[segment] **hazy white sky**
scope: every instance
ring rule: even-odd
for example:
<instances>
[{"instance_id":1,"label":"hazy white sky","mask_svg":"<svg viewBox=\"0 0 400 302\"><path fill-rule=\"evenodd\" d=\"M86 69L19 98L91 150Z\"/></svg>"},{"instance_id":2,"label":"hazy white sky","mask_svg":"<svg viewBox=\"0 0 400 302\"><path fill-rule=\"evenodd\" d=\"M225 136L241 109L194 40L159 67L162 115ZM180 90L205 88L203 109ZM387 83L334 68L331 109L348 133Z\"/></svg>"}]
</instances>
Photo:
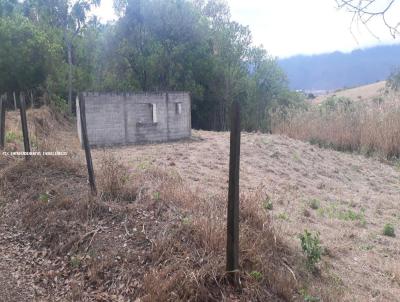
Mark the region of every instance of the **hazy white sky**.
<instances>
[{"instance_id":1,"label":"hazy white sky","mask_svg":"<svg viewBox=\"0 0 400 302\"><path fill-rule=\"evenodd\" d=\"M350 28L352 15L344 11L337 11L334 0L227 0L231 8L232 19L244 25L248 25L253 33L253 41L255 45L263 44L270 54L280 57L285 57L297 54L315 54L336 51L350 51L356 48L362 48L379 44L400 43L399 37L395 40L391 37L386 27L378 20L369 24L369 28L379 39L375 37L362 25L355 24ZM104 22L115 18L112 6L112 0L102 0L102 6L94 11ZM392 16L388 16L389 21L393 20L394 24L400 21L400 1L398 1L399 6L391 8ZM386 3L389 0L378 0Z\"/></svg>"}]
</instances>

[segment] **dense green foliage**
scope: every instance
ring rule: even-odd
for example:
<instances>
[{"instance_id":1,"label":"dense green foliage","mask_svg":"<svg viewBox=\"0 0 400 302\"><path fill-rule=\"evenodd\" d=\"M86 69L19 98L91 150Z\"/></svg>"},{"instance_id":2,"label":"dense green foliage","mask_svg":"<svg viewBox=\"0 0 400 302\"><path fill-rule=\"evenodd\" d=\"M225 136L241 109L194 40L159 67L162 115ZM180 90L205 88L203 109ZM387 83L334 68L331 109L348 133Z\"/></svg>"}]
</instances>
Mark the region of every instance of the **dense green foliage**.
<instances>
[{"instance_id":1,"label":"dense green foliage","mask_svg":"<svg viewBox=\"0 0 400 302\"><path fill-rule=\"evenodd\" d=\"M74 92L88 90L107 92L114 91L190 91L192 98L192 123L195 128L225 130L229 128L229 112L231 103L236 100L241 101L244 129L270 131L269 113L279 106L302 102L302 97L289 91L286 77L274 58L270 57L263 48L253 46L251 34L248 28L230 20L229 6L222 0L116 0L114 4L120 18L114 23L100 24L95 16L87 17L91 5L98 5L98 1L79 0L72 3L67 0L27 0L20 2L13 0L0 0L0 14L6 16L0 28L0 36L28 29L32 31L34 47L28 47L29 53L22 59L19 54L23 52L24 43L10 41L9 45L13 52L7 51L4 44L0 45L4 73L0 74L0 93L35 87L54 96L71 99L67 94L70 81ZM30 82L22 85L14 83L30 78ZM29 66L29 70L20 70L17 66ZM7 77L12 72L15 76Z\"/></svg>"},{"instance_id":2,"label":"dense green foliage","mask_svg":"<svg viewBox=\"0 0 400 302\"><path fill-rule=\"evenodd\" d=\"M49 63L52 61L47 59L56 49L50 43L49 38L45 33L35 26L26 18L18 14L14 15L8 15L0 17L0 39L1 43L0 50L0 91L20 91L33 88L45 81L49 71Z\"/></svg>"}]
</instances>

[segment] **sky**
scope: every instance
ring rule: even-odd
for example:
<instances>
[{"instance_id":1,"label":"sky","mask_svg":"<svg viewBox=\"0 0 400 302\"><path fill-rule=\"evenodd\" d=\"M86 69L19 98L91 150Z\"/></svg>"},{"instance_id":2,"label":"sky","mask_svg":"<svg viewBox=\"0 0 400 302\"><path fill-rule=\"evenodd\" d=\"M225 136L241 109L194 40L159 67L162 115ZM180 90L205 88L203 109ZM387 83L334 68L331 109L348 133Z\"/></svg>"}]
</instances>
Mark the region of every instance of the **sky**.
<instances>
[{"instance_id":1,"label":"sky","mask_svg":"<svg viewBox=\"0 0 400 302\"><path fill-rule=\"evenodd\" d=\"M345 11L337 9L335 0L227 0L231 9L232 20L236 21L249 27L253 35L253 44L262 45L271 55L282 58L300 54L310 55L337 51L348 52L358 48L364 48L377 45L400 43L400 38L393 39L381 19L372 20L367 28L361 24L352 23L352 14ZM102 5L93 12L104 22L115 19L112 6L112 0L102 0ZM396 13L400 12L400 1L396 1L398 5L392 8L387 20L393 24L399 21ZM377 0L377 5L383 4L390 0Z\"/></svg>"}]
</instances>

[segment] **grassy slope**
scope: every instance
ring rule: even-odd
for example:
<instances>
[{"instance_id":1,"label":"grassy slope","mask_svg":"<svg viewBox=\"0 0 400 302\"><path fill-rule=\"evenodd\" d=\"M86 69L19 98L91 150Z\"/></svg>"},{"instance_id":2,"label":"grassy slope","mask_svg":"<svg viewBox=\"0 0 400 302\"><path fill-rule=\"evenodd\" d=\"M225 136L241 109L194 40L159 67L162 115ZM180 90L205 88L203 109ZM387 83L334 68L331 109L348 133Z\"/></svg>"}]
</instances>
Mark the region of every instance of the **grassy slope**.
<instances>
[{"instance_id":1,"label":"grassy slope","mask_svg":"<svg viewBox=\"0 0 400 302\"><path fill-rule=\"evenodd\" d=\"M385 88L386 81L381 81L374 83L370 84L352 88L342 90L324 95L318 96L313 102L318 104L322 102L331 96L335 95L339 97L346 97L356 101L359 100L372 100L381 96Z\"/></svg>"},{"instance_id":2,"label":"grassy slope","mask_svg":"<svg viewBox=\"0 0 400 302\"><path fill-rule=\"evenodd\" d=\"M223 271L224 228L223 221L228 165L228 133L194 132L195 140L190 142L130 147L108 150L128 169L104 162L104 150L94 150L93 155L97 174L108 202L99 206L85 206L86 192L83 161L73 130L61 127L63 148L70 148L78 168L70 169L61 162L27 164L11 162L1 172L3 186L5 178L16 191L9 191L3 203L17 199L20 201L3 207L3 221L7 221L6 227L14 224L32 234L32 238L25 239L35 247L32 252L36 257L49 259L41 270L54 271L49 275L28 270L43 297L50 297L55 294L68 299L107 300L127 297L164 298L172 293L181 297L198 295L203 301L209 291L216 300L226 297L242 299L301 299L301 289L326 300L365 301L375 299L381 301L396 301L400 295L399 237L392 238L381 235L384 223L392 223L397 231L400 224L400 172L394 167L360 156L320 149L305 143L278 136L245 133L242 140L241 185L243 195L242 222L242 262L246 289L241 295L229 289L221 278ZM319 232L325 251L318 276L313 276L304 271L298 236L305 228ZM248 275L251 271L261 271L263 276L259 283ZM274 209L266 211L262 203L268 199L272 201ZM113 170L122 182L117 184L110 182ZM45 257L48 253L58 255L62 260L55 262L55 256ZM116 197L122 201L135 200L134 204L127 202L112 202ZM278 235L278 243L270 240L271 235ZM106 257L100 261L92 261L100 254ZM118 176L130 175L127 182ZM292 272L299 284L293 284ZM50 234L63 234L54 239ZM14 240L5 240L5 244L12 244ZM36 255L36 249L45 254ZM39 203L44 200L56 203ZM317 206L311 207L312 199ZM4 239L6 231L2 229Z\"/></svg>"},{"instance_id":3,"label":"grassy slope","mask_svg":"<svg viewBox=\"0 0 400 302\"><path fill-rule=\"evenodd\" d=\"M400 242L399 238L389 238L381 235L385 223L393 223L398 230L400 223L400 170L373 159L316 147L309 144L279 136L247 133L242 135L241 178L242 193L260 189L272 200L274 207L271 214L280 231L293 249L299 250L298 234L306 228L320 232L322 241L330 256L325 257L324 270L334 283L342 285L345 292L344 299L362 301L368 300L375 295L386 301L395 301L400 295L400 267L397 263L400 259L398 253ZM229 133L219 133L196 131L193 136L203 139L194 142L132 147L111 150L115 155L132 168L149 166L164 167L179 173L188 184L203 194L216 194L227 190ZM319 209L315 210L311 209L309 203L314 199L318 201ZM95 160L102 151L94 151Z\"/></svg>"}]
</instances>

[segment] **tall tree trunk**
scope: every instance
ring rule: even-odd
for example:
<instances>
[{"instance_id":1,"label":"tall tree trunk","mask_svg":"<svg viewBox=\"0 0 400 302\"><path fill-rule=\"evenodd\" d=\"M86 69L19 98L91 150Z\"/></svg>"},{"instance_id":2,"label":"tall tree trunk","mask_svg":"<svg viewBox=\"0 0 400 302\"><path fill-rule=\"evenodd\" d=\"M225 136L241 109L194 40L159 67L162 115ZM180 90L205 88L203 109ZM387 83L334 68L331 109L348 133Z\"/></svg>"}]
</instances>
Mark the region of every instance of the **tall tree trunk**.
<instances>
[{"instance_id":1,"label":"tall tree trunk","mask_svg":"<svg viewBox=\"0 0 400 302\"><path fill-rule=\"evenodd\" d=\"M67 42L68 61L69 68L68 73L68 99L69 111L72 115L73 108L72 99L72 44L71 42Z\"/></svg>"}]
</instances>

